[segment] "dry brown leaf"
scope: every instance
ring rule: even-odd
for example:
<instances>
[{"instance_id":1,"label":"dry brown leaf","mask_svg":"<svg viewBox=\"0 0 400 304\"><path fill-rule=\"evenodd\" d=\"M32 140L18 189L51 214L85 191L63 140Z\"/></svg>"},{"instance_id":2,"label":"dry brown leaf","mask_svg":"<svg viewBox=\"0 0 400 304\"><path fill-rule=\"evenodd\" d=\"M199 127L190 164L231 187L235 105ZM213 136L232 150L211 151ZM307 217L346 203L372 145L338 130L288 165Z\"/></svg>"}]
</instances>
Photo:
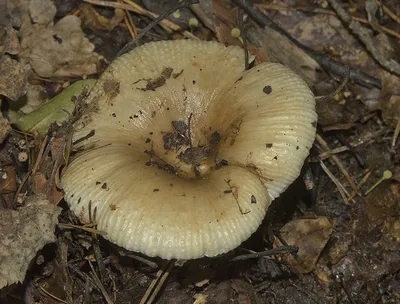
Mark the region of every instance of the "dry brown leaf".
<instances>
[{"instance_id":1,"label":"dry brown leaf","mask_svg":"<svg viewBox=\"0 0 400 304\"><path fill-rule=\"evenodd\" d=\"M315 267L315 265L332 232L332 226L327 218L322 216L314 219L296 219L286 224L280 231L283 238L289 246L294 246L299 247L297 259L296 259L289 255L285 257L290 265L292 265L298 273L310 273Z\"/></svg>"},{"instance_id":2,"label":"dry brown leaf","mask_svg":"<svg viewBox=\"0 0 400 304\"><path fill-rule=\"evenodd\" d=\"M265 51L270 62L279 62L289 67L298 74L312 87L318 80L319 76L316 70L320 69L319 64L291 41L273 29L268 28L262 29L253 26L248 29L248 39Z\"/></svg>"},{"instance_id":3,"label":"dry brown leaf","mask_svg":"<svg viewBox=\"0 0 400 304\"><path fill-rule=\"evenodd\" d=\"M105 17L100 14L93 8L92 4L86 3L81 4L81 16L82 20L86 27L89 27L94 30L106 30L111 32L120 22L124 20L125 16L125 12L121 9L115 9L115 13L113 17L109 19Z\"/></svg>"},{"instance_id":4,"label":"dry brown leaf","mask_svg":"<svg viewBox=\"0 0 400 304\"><path fill-rule=\"evenodd\" d=\"M61 208L51 205L41 196L37 195L31 197L26 201L26 205L18 210L0 210L0 289L6 286L23 281L32 259L34 258L37 252L47 244L56 240L54 233L55 227L58 222L58 216L61 212Z\"/></svg>"},{"instance_id":5,"label":"dry brown leaf","mask_svg":"<svg viewBox=\"0 0 400 304\"><path fill-rule=\"evenodd\" d=\"M27 77L26 72L23 66L18 62L5 55L5 56L0 57L0 95L4 95L14 101L26 93L27 81Z\"/></svg>"},{"instance_id":6,"label":"dry brown leaf","mask_svg":"<svg viewBox=\"0 0 400 304\"><path fill-rule=\"evenodd\" d=\"M21 38L21 45L23 50L20 54L20 58L22 62L29 63L37 74L42 77L49 77L53 76L66 77L77 77L85 75L89 75L97 72L98 54L93 52L95 47L85 36L80 26L81 22L79 18L72 15L68 15L60 20L54 25L50 24L46 26L38 24L24 24L20 31Z\"/></svg>"},{"instance_id":7,"label":"dry brown leaf","mask_svg":"<svg viewBox=\"0 0 400 304\"><path fill-rule=\"evenodd\" d=\"M0 41L3 35L3 43L0 47L0 53L4 53L3 54L7 53L13 55L14 55L18 54L20 50L20 46L18 38L18 32L10 25L12 24L8 24L8 25L3 28L5 29L1 29L3 33L0 32L0 33Z\"/></svg>"},{"instance_id":8,"label":"dry brown leaf","mask_svg":"<svg viewBox=\"0 0 400 304\"><path fill-rule=\"evenodd\" d=\"M391 120L396 120L400 119L400 91L395 91L400 89L400 77L387 77L383 79L382 88L379 99L378 108L382 111L382 115L384 120L390 123Z\"/></svg>"},{"instance_id":9,"label":"dry brown leaf","mask_svg":"<svg viewBox=\"0 0 400 304\"><path fill-rule=\"evenodd\" d=\"M369 229L367 230L371 231L377 227L381 227L387 223L392 222L397 219L400 215L400 207L399 203L400 191L400 183L396 182L389 181L384 182L375 189L366 197L365 202L366 214L368 222Z\"/></svg>"},{"instance_id":10,"label":"dry brown leaf","mask_svg":"<svg viewBox=\"0 0 400 304\"><path fill-rule=\"evenodd\" d=\"M3 193L8 192L12 192L16 191L16 183L15 168L12 166L7 166L2 171L2 175L0 179L0 192Z\"/></svg>"},{"instance_id":11,"label":"dry brown leaf","mask_svg":"<svg viewBox=\"0 0 400 304\"><path fill-rule=\"evenodd\" d=\"M255 57L255 60L256 64L260 64L261 63L270 61L267 53L265 49L260 47L257 47L251 44L248 47L249 54Z\"/></svg>"},{"instance_id":12,"label":"dry brown leaf","mask_svg":"<svg viewBox=\"0 0 400 304\"><path fill-rule=\"evenodd\" d=\"M29 1L29 13L33 23L41 24L45 25L53 21L57 11L55 4L50 0L37 0L33 1Z\"/></svg>"},{"instance_id":13,"label":"dry brown leaf","mask_svg":"<svg viewBox=\"0 0 400 304\"><path fill-rule=\"evenodd\" d=\"M218 41L229 45L233 45L242 46L241 42L236 38L231 35L232 28L237 28L237 23L238 9L231 9L227 8L227 2L224 0L213 0L212 2L216 21L215 30Z\"/></svg>"}]
</instances>

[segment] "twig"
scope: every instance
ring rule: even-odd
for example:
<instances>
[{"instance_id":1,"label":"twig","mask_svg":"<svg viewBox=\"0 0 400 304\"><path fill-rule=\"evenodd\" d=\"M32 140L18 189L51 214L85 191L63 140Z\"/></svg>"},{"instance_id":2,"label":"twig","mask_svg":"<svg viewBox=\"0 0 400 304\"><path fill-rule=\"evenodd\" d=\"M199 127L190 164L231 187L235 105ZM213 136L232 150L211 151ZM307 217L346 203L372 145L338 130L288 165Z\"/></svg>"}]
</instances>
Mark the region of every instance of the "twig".
<instances>
[{"instance_id":1,"label":"twig","mask_svg":"<svg viewBox=\"0 0 400 304\"><path fill-rule=\"evenodd\" d=\"M371 175L372 172L369 168L363 178L357 186L358 187L354 190L353 191L348 198L348 201L351 201L358 193L361 188L366 182Z\"/></svg>"},{"instance_id":2,"label":"twig","mask_svg":"<svg viewBox=\"0 0 400 304\"><path fill-rule=\"evenodd\" d=\"M318 100L318 102L323 102L327 100L329 100L339 93L346 85L348 82L350 78L350 68L347 66L345 66L346 70L346 74L342 82L341 82L336 90L324 96L320 96L316 97L316 100Z\"/></svg>"},{"instance_id":3,"label":"twig","mask_svg":"<svg viewBox=\"0 0 400 304\"><path fill-rule=\"evenodd\" d=\"M348 140L342 133L337 133L336 136L342 144L346 145L349 149L350 153L354 156L360 166L364 169L365 169L368 167L367 162L364 156L357 152L352 146Z\"/></svg>"},{"instance_id":4,"label":"twig","mask_svg":"<svg viewBox=\"0 0 400 304\"><path fill-rule=\"evenodd\" d=\"M159 23L167 27L167 30L170 29L176 32L182 32L182 35L187 38L194 39L199 39L191 33L182 29L180 26L171 21L167 19L163 20ZM145 9L140 6L134 2L130 0L122 0L126 3L133 8L136 12L140 14L144 14L151 18L155 19L159 17L159 15ZM165 18L177 10L192 4L196 4L194 2L186 1L188 3L184 4L185 0L183 3L182 1L183 6L177 5L172 12L171 12L164 17Z\"/></svg>"},{"instance_id":5,"label":"twig","mask_svg":"<svg viewBox=\"0 0 400 304\"><path fill-rule=\"evenodd\" d=\"M391 145L392 149L394 149L396 145L396 142L400 132L400 119L398 119L397 122L394 132Z\"/></svg>"},{"instance_id":6,"label":"twig","mask_svg":"<svg viewBox=\"0 0 400 304\"><path fill-rule=\"evenodd\" d=\"M124 1L130 3L128 4L97 0L84 0L85 2L101 6L118 8L123 9L134 12L139 14L143 14L156 19L139 32L141 33L136 36L129 42L118 52L117 57L135 48L135 44L150 30L157 25L161 24L165 27L177 32L182 32L183 37L194 39L199 39L191 33L187 31L183 31L180 26L166 19L165 18L177 10L188 6L194 4L198 3L198 0L189 0L183 1L173 8L160 15L151 12L146 10L133 2L124 0Z\"/></svg>"},{"instance_id":7,"label":"twig","mask_svg":"<svg viewBox=\"0 0 400 304\"><path fill-rule=\"evenodd\" d=\"M369 52L378 64L379 64L385 69L399 76L400 74L400 64L392 59L386 59L379 51L376 47L367 30L361 26L359 22L352 20L351 16L338 4L336 0L327 0L332 7L336 12L338 16L346 26L348 26L352 31L363 43L365 47Z\"/></svg>"},{"instance_id":8,"label":"twig","mask_svg":"<svg viewBox=\"0 0 400 304\"><path fill-rule=\"evenodd\" d=\"M158 268L158 264L142 257L132 254L125 254L124 252L120 252L118 253L122 256L125 256L134 259L147 265L154 269Z\"/></svg>"},{"instance_id":9,"label":"twig","mask_svg":"<svg viewBox=\"0 0 400 304\"><path fill-rule=\"evenodd\" d=\"M141 298L140 304L152 304L166 280L169 274L172 270L175 264L175 260L171 260L161 269L157 272L156 277L151 283L146 291L145 295Z\"/></svg>"},{"instance_id":10,"label":"twig","mask_svg":"<svg viewBox=\"0 0 400 304\"><path fill-rule=\"evenodd\" d=\"M342 184L336 179L336 178L325 165L322 160L321 162L320 160L320 164L322 168L324 171L333 182L336 186L345 204L348 205L348 201L346 195L346 193L348 197L349 195Z\"/></svg>"},{"instance_id":11,"label":"twig","mask_svg":"<svg viewBox=\"0 0 400 304\"><path fill-rule=\"evenodd\" d=\"M356 189L356 185L355 185L354 181L340 160L336 155L332 155L331 157L332 159L338 167L339 169L346 178L350 185L353 189L354 190ZM318 134L317 133L316 138L317 142L327 151L329 151L331 150L329 146L325 140Z\"/></svg>"},{"instance_id":12,"label":"twig","mask_svg":"<svg viewBox=\"0 0 400 304\"><path fill-rule=\"evenodd\" d=\"M250 0L231 0L240 7L254 20L261 26L270 28L276 31L290 40L298 47L304 51L318 62L320 66L324 69L344 78L347 73L347 67L340 63L325 55L320 54L315 52L301 43L295 39L285 31L275 24L269 17L264 14L254 6ZM382 88L381 81L367 74L356 69L350 67L350 79L355 82L359 84L369 88L373 87Z\"/></svg>"},{"instance_id":13,"label":"twig","mask_svg":"<svg viewBox=\"0 0 400 304\"><path fill-rule=\"evenodd\" d=\"M292 246L281 246L279 247L267 250L266 251L253 253L241 255L237 256L230 260L230 262L240 261L257 258L265 256L268 256L282 254L284 253L297 254L298 250L298 247Z\"/></svg>"},{"instance_id":14,"label":"twig","mask_svg":"<svg viewBox=\"0 0 400 304\"><path fill-rule=\"evenodd\" d=\"M382 7L383 11L387 14L395 21L400 24L400 17L398 16L394 13L386 6L378 0L376 0L377 4Z\"/></svg>"},{"instance_id":15,"label":"twig","mask_svg":"<svg viewBox=\"0 0 400 304\"><path fill-rule=\"evenodd\" d=\"M91 273L90 273L94 282L95 282L96 287L100 290L104 298L108 304L113 304L113 302L103 285L96 273L94 268L89 259L88 262L91 269Z\"/></svg>"},{"instance_id":16,"label":"twig","mask_svg":"<svg viewBox=\"0 0 400 304\"><path fill-rule=\"evenodd\" d=\"M85 285L84 300L84 304L89 304L90 302L90 296L91 298L90 289L90 280L89 276L86 276Z\"/></svg>"},{"instance_id":17,"label":"twig","mask_svg":"<svg viewBox=\"0 0 400 304\"><path fill-rule=\"evenodd\" d=\"M78 229L83 230L88 232L97 234L102 235L106 235L107 233L94 228L87 227L85 226L75 225L73 224L59 223L58 226L59 227L62 229Z\"/></svg>"},{"instance_id":18,"label":"twig","mask_svg":"<svg viewBox=\"0 0 400 304\"><path fill-rule=\"evenodd\" d=\"M52 294L48 291L46 289L45 290L43 286L40 286L40 290L49 297L61 303L63 303L67 304L69 303L59 298Z\"/></svg>"},{"instance_id":19,"label":"twig","mask_svg":"<svg viewBox=\"0 0 400 304\"><path fill-rule=\"evenodd\" d=\"M131 38L133 38L137 35L134 30L127 16L125 16L124 20L127 27L131 35ZM126 12L126 14L129 14L129 12Z\"/></svg>"},{"instance_id":20,"label":"twig","mask_svg":"<svg viewBox=\"0 0 400 304\"><path fill-rule=\"evenodd\" d=\"M133 2L127 2L128 4L109 1L95 0L84 0L85 2L100 6L117 8L126 10L127 11L131 11L138 14L144 15L153 19L158 18L158 15L147 10L143 8L137 4ZM179 32L183 32L183 36L194 39L198 38L194 36L189 32L185 31L184 32L180 26L166 19L159 22L159 23L166 31L170 32L171 30Z\"/></svg>"},{"instance_id":21,"label":"twig","mask_svg":"<svg viewBox=\"0 0 400 304\"><path fill-rule=\"evenodd\" d=\"M247 71L250 67L249 60L249 54L247 46L247 36L245 32L244 26L244 22L243 18L244 18L243 10L240 9L238 15L238 24L239 28L242 38L243 45L245 56L245 68Z\"/></svg>"},{"instance_id":22,"label":"twig","mask_svg":"<svg viewBox=\"0 0 400 304\"><path fill-rule=\"evenodd\" d=\"M37 171L41 162L42 157L45 149L48 137L48 135L46 135L41 144L38 155L33 168L32 170L32 174L35 174Z\"/></svg>"}]
</instances>

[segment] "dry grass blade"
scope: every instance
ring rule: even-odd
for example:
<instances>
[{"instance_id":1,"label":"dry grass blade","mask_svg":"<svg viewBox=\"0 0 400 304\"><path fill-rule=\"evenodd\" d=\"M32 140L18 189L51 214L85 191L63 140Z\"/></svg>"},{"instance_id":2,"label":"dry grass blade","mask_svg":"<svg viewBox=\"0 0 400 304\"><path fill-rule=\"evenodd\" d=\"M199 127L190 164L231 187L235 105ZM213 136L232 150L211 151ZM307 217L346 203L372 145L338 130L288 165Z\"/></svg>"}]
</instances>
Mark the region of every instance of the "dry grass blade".
<instances>
[{"instance_id":1,"label":"dry grass blade","mask_svg":"<svg viewBox=\"0 0 400 304\"><path fill-rule=\"evenodd\" d=\"M160 15L151 12L143 8L137 4L131 1L123 1L129 4L126 4L108 1L94 0L84 0L85 2L90 3L96 5L108 7L118 8L134 12L138 14L145 15L155 19L160 17ZM194 35L187 31L182 29L180 26L173 22L166 19L164 19L159 23L165 30L170 31L174 31L182 33L184 37L192 39L199 39Z\"/></svg>"},{"instance_id":2,"label":"dry grass blade","mask_svg":"<svg viewBox=\"0 0 400 304\"><path fill-rule=\"evenodd\" d=\"M59 223L58 226L62 229L78 229L86 231L92 233L100 235L105 235L108 233L93 228L82 226L71 224Z\"/></svg>"},{"instance_id":3,"label":"dry grass blade","mask_svg":"<svg viewBox=\"0 0 400 304\"><path fill-rule=\"evenodd\" d=\"M44 288L43 286L40 286L40 291L44 293L47 296L58 302L67 304L69 303L55 296L49 292L45 289Z\"/></svg>"},{"instance_id":4,"label":"dry grass blade","mask_svg":"<svg viewBox=\"0 0 400 304\"><path fill-rule=\"evenodd\" d=\"M171 260L161 269L157 272L156 277L149 286L140 302L140 304L149 304L153 303L158 294L166 280L169 274L172 270L175 264L175 260Z\"/></svg>"},{"instance_id":5,"label":"dry grass blade","mask_svg":"<svg viewBox=\"0 0 400 304\"><path fill-rule=\"evenodd\" d=\"M353 189L354 190L357 188L353 179L345 168L341 161L340 160L336 155L332 155L331 157L332 159L338 167L339 169L346 178L350 185ZM325 140L318 134L317 133L316 138L317 142L327 151L325 152L330 152L331 150L329 146Z\"/></svg>"},{"instance_id":6,"label":"dry grass blade","mask_svg":"<svg viewBox=\"0 0 400 304\"><path fill-rule=\"evenodd\" d=\"M324 171L333 182L336 186L345 204L348 204L348 201L346 195L349 196L349 194L344 187L338 180L331 172L321 160L320 163L320 164L322 168Z\"/></svg>"},{"instance_id":7,"label":"dry grass blade","mask_svg":"<svg viewBox=\"0 0 400 304\"><path fill-rule=\"evenodd\" d=\"M357 188L354 190L353 191L348 198L348 201L351 201L358 193L361 188L366 182L371 175L371 173L372 173L370 169L368 169L365 175L358 185L357 184Z\"/></svg>"},{"instance_id":8,"label":"dry grass blade","mask_svg":"<svg viewBox=\"0 0 400 304\"><path fill-rule=\"evenodd\" d=\"M108 304L113 304L113 302L102 283L97 275L95 269L89 259L88 262L91 269L91 276L96 285L96 286L101 292L104 298Z\"/></svg>"},{"instance_id":9,"label":"dry grass blade","mask_svg":"<svg viewBox=\"0 0 400 304\"><path fill-rule=\"evenodd\" d=\"M376 1L378 5L382 7L383 11L391 18L395 21L400 24L400 16L397 15L391 11L388 7L384 5L381 1L378 0Z\"/></svg>"}]
</instances>

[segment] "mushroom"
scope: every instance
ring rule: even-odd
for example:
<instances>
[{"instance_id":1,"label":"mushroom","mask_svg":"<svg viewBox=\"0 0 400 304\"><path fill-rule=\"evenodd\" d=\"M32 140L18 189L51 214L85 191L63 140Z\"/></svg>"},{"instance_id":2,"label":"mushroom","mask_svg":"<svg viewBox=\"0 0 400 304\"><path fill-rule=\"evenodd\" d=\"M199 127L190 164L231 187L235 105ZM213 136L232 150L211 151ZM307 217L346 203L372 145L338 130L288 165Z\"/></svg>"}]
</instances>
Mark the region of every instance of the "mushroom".
<instances>
[{"instance_id":1,"label":"mushroom","mask_svg":"<svg viewBox=\"0 0 400 304\"><path fill-rule=\"evenodd\" d=\"M244 51L240 48L214 42L179 40L154 42L141 46L115 60L101 76L87 98L87 106L95 109L76 123L73 138L74 146L77 150L62 179L65 197L70 207L84 223L89 221L89 214L95 214L98 229L104 231L107 239L127 249L162 258L192 259L207 256L211 257L230 251L247 239L259 227L272 200L279 196L299 175L303 163L314 140L316 123L315 98L305 82L288 68L276 63L262 63L249 70L244 69Z\"/></svg>"}]
</instances>

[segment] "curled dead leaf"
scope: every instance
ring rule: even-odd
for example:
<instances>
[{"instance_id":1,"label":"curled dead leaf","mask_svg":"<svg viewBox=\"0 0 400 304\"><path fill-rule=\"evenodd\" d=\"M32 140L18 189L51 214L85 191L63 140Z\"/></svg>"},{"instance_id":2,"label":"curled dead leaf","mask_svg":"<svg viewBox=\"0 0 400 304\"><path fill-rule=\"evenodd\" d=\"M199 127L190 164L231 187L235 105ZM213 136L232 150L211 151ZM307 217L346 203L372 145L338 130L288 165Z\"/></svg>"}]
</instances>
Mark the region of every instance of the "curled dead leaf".
<instances>
[{"instance_id":1,"label":"curled dead leaf","mask_svg":"<svg viewBox=\"0 0 400 304\"><path fill-rule=\"evenodd\" d=\"M18 54L20 50L20 46L18 38L18 32L9 24L3 28L3 33L1 33L1 28L0 31L0 37L2 37L3 43L0 47L0 52L4 54L7 53L13 55L14 55Z\"/></svg>"},{"instance_id":2,"label":"curled dead leaf","mask_svg":"<svg viewBox=\"0 0 400 304\"><path fill-rule=\"evenodd\" d=\"M109 19L105 17L100 14L93 8L92 4L86 3L81 4L81 11L82 15L81 16L85 26L92 28L94 30L103 30L112 31L120 22L124 20L125 16L125 12L121 9L115 9L115 13L113 17Z\"/></svg>"},{"instance_id":3,"label":"curled dead leaf","mask_svg":"<svg viewBox=\"0 0 400 304\"><path fill-rule=\"evenodd\" d=\"M79 18L72 15L68 15L61 19L54 25L45 26L40 24L32 24L22 27L19 34L22 36L21 45L23 49L20 54L21 62L29 63L37 74L42 77L49 77L53 76L66 77L76 77L97 73L98 54L93 52L95 47L85 36L81 28L81 22Z\"/></svg>"},{"instance_id":4,"label":"curled dead leaf","mask_svg":"<svg viewBox=\"0 0 400 304\"><path fill-rule=\"evenodd\" d=\"M299 247L297 259L289 255L285 257L290 265L291 264L298 273L308 273L313 270L321 253L329 239L332 232L332 225L326 217L322 216L314 219L296 219L286 224L281 230L281 235L288 245Z\"/></svg>"},{"instance_id":5,"label":"curled dead leaf","mask_svg":"<svg viewBox=\"0 0 400 304\"><path fill-rule=\"evenodd\" d=\"M25 206L19 210L0 210L0 289L8 285L23 281L32 259L34 258L38 250L42 249L45 245L56 240L54 233L55 227L58 222L58 216L61 212L61 208L51 205L39 194L28 199Z\"/></svg>"}]
</instances>

